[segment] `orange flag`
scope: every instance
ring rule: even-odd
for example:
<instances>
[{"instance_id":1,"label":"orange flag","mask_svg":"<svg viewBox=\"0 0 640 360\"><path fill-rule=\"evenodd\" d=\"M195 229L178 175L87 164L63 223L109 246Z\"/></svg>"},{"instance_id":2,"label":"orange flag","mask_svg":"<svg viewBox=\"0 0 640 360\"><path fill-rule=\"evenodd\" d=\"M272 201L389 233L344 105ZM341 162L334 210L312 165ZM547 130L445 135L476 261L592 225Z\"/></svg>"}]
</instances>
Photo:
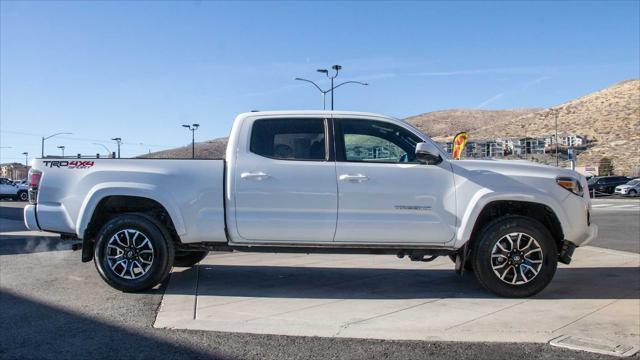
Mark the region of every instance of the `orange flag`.
<instances>
[{"instance_id":1,"label":"orange flag","mask_svg":"<svg viewBox=\"0 0 640 360\"><path fill-rule=\"evenodd\" d=\"M467 142L468 136L466 132L460 132L454 137L452 155L455 160L459 160L461 156L465 146Z\"/></svg>"}]
</instances>

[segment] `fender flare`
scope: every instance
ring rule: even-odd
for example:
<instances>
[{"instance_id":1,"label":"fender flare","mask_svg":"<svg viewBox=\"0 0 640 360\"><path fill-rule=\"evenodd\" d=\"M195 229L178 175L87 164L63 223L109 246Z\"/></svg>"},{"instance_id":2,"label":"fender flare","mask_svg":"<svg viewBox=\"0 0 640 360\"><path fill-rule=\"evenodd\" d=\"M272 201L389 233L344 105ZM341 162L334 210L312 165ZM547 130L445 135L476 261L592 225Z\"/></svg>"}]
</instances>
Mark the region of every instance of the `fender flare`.
<instances>
[{"instance_id":1,"label":"fender flare","mask_svg":"<svg viewBox=\"0 0 640 360\"><path fill-rule=\"evenodd\" d=\"M490 203L498 201L510 201L534 203L548 207L554 212L564 232L570 228L570 224L569 219L562 206L560 201L548 195L539 193L532 195L514 192L496 193L487 189L483 189L475 194L469 202L474 206L468 206L465 212L460 219L460 226L456 233L454 247L462 246L465 243L470 240L472 232L479 217L482 212Z\"/></svg>"},{"instance_id":2,"label":"fender flare","mask_svg":"<svg viewBox=\"0 0 640 360\"><path fill-rule=\"evenodd\" d=\"M185 234L186 230L183 218L176 203L168 193L160 191L157 186L143 183L121 182L106 182L94 186L88 193L80 209L79 214L78 221L76 225L76 233L79 239L83 239L86 230L98 204L105 198L111 196L129 196L145 198L155 201L164 207L169 215L174 225L176 232L180 235Z\"/></svg>"}]
</instances>

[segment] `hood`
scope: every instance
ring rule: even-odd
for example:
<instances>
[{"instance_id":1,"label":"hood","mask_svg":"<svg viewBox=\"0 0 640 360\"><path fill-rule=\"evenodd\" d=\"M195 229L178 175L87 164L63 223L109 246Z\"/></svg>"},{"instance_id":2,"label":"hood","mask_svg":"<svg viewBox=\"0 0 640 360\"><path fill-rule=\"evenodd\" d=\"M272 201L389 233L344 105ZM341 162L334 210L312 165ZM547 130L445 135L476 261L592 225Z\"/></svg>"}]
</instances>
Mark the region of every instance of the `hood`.
<instances>
[{"instance_id":1,"label":"hood","mask_svg":"<svg viewBox=\"0 0 640 360\"><path fill-rule=\"evenodd\" d=\"M572 170L558 167L540 164L525 160L455 160L451 162L454 167L459 167L467 171L489 174L494 173L507 176L522 177L534 177L555 178L560 176L577 178L586 186L586 180L584 176Z\"/></svg>"},{"instance_id":2,"label":"hood","mask_svg":"<svg viewBox=\"0 0 640 360\"><path fill-rule=\"evenodd\" d=\"M632 185L622 184L624 185L620 185L616 186L616 189L625 189L633 187Z\"/></svg>"}]
</instances>

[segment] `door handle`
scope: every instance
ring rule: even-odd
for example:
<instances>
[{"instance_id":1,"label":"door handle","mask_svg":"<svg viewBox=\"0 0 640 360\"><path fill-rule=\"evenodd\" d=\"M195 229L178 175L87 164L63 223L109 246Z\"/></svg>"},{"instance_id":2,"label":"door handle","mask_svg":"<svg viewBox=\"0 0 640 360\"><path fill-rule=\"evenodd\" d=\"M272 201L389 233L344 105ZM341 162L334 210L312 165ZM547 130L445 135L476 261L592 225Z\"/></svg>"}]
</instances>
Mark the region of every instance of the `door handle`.
<instances>
[{"instance_id":1,"label":"door handle","mask_svg":"<svg viewBox=\"0 0 640 360\"><path fill-rule=\"evenodd\" d=\"M343 174L339 176L340 181L360 182L369 180L370 179L366 176L362 174Z\"/></svg>"},{"instance_id":2,"label":"door handle","mask_svg":"<svg viewBox=\"0 0 640 360\"><path fill-rule=\"evenodd\" d=\"M263 172L243 172L245 173L241 173L240 177L243 179L253 179L259 181L261 181L270 177L269 175Z\"/></svg>"}]
</instances>

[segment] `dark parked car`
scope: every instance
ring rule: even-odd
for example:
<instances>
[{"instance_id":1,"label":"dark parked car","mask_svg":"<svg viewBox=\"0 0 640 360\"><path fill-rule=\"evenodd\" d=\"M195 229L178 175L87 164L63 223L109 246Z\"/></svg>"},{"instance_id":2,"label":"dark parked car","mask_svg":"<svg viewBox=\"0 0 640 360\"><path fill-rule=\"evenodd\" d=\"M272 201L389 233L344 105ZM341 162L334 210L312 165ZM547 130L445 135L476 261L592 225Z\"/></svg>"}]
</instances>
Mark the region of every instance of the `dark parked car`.
<instances>
[{"instance_id":1,"label":"dark parked car","mask_svg":"<svg viewBox=\"0 0 640 360\"><path fill-rule=\"evenodd\" d=\"M596 195L599 193L613 194L615 190L616 186L620 185L625 184L632 179L625 176L605 176L601 177L597 177L591 178L588 182L589 191L592 196L595 189Z\"/></svg>"}]
</instances>

